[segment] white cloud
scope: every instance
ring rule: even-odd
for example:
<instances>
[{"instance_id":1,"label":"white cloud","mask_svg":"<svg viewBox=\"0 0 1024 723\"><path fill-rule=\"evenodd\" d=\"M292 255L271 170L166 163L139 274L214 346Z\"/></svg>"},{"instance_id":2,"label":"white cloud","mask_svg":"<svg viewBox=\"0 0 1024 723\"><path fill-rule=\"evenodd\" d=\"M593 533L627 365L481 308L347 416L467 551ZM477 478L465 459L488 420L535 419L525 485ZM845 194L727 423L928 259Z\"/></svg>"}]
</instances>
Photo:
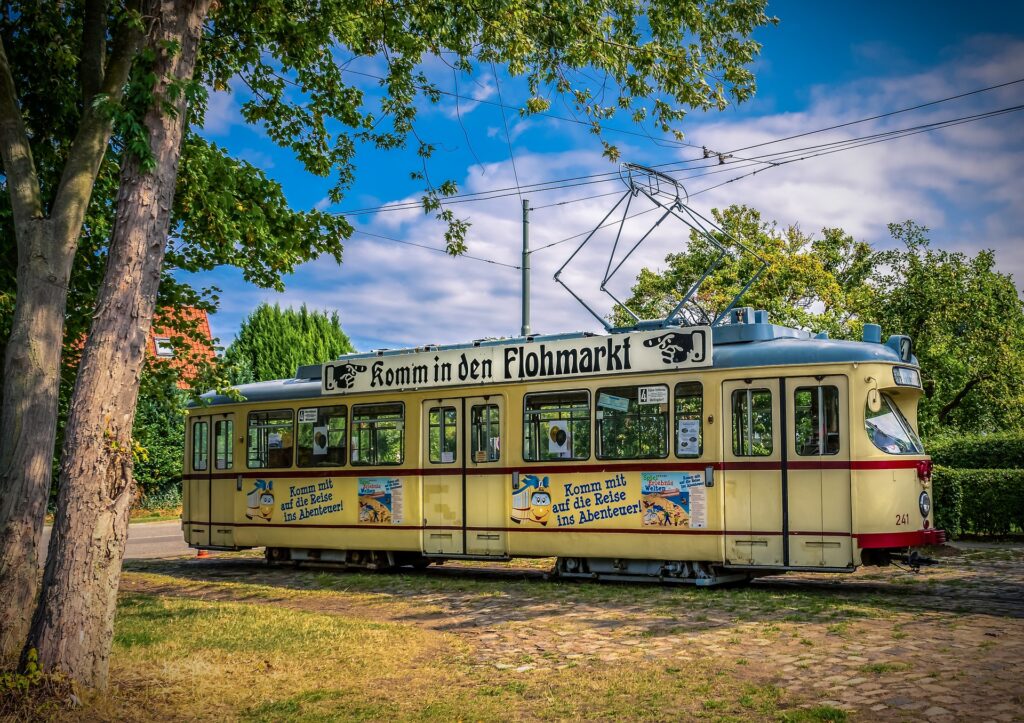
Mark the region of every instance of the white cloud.
<instances>
[{"instance_id":1,"label":"white cloud","mask_svg":"<svg viewBox=\"0 0 1024 723\"><path fill-rule=\"evenodd\" d=\"M204 134L213 136L226 135L233 127L244 123L239 108L232 90L214 91L211 88L208 92L208 102L203 127Z\"/></svg>"},{"instance_id":2,"label":"white cloud","mask_svg":"<svg viewBox=\"0 0 1024 723\"><path fill-rule=\"evenodd\" d=\"M1024 125L1012 115L784 165L693 197L694 208L708 217L712 208L743 202L760 210L765 218L812 231L836 225L881 247L890 243L885 224L910 218L929 226L936 246L972 252L985 247L995 247L1000 269L1024 281L1024 208L1019 199L1019 180L1024 174ZM326 259L307 265L308 283L291 285L281 297L262 291L262 298L340 310L346 330L361 349L455 342L490 336L517 335L520 327L520 271L358 235L349 241L341 268ZM845 86L816 88L802 112L727 118L709 116L687 128L689 140L716 149L740 148L939 98L1010 78L1014 68L1024 67L1024 43L971 41L943 67L907 76L865 79ZM901 128L1020 103L1024 84L768 147L737 151L735 165L682 173L721 172L684 181L691 194L748 171L739 158ZM555 203L624 190L617 177L604 183L526 195L537 209L531 215L531 242L535 249L593 229L618 199L613 194L559 206ZM554 272L574 251L582 236L532 255L532 327L538 333L600 329L600 324L551 278ZM456 213L471 220L470 254L514 265L521 263L521 202L515 194L483 202L451 206ZM517 153L516 164L520 184L617 170L594 151L573 150L550 153ZM613 229L606 229L567 267L563 278L604 316L613 304L598 289L614 239ZM417 208L352 219L366 230L441 249L444 228ZM666 253L683 248L687 230L666 221L617 273L609 290L623 300L641 266L661 266ZM516 186L510 162L468 167L461 190L471 192ZM662 149L644 151L622 145L623 156L660 164L674 159ZM652 212L627 224L622 240L631 245L658 216ZM676 152L675 159L693 158L693 148Z\"/></svg>"}]
</instances>

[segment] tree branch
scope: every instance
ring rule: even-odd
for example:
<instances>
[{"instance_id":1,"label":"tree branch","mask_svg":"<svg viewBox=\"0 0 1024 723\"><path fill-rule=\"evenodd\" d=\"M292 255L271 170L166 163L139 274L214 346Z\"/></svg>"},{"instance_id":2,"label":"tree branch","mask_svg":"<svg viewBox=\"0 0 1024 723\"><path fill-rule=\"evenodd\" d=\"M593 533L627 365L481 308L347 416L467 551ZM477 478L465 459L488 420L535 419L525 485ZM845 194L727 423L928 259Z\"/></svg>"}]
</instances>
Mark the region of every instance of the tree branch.
<instances>
[{"instance_id":1,"label":"tree branch","mask_svg":"<svg viewBox=\"0 0 1024 723\"><path fill-rule=\"evenodd\" d=\"M144 34L129 16L140 8L136 1L127 10L128 18L122 20L114 36L113 47L97 91L86 103L79 128L69 153L53 205L52 216L58 227L57 238L77 241L77 230L81 225L91 197L92 189L112 132L112 122L106 109L97 108L96 101L104 95L108 103L120 103L134 61L139 51Z\"/></svg>"},{"instance_id":2,"label":"tree branch","mask_svg":"<svg viewBox=\"0 0 1024 723\"><path fill-rule=\"evenodd\" d=\"M938 415L938 420L940 424L945 424L949 415L956 409L971 390L989 377L983 376L971 380L950 402L943 406Z\"/></svg>"},{"instance_id":3,"label":"tree branch","mask_svg":"<svg viewBox=\"0 0 1024 723\"><path fill-rule=\"evenodd\" d=\"M28 221L42 217L42 203L39 183L10 67L2 39L0 37L0 152L2 156L16 227Z\"/></svg>"},{"instance_id":4,"label":"tree branch","mask_svg":"<svg viewBox=\"0 0 1024 723\"><path fill-rule=\"evenodd\" d=\"M103 81L106 58L106 30L107 4L106 0L87 0L84 11L81 58L79 73L83 104L88 107Z\"/></svg>"}]
</instances>

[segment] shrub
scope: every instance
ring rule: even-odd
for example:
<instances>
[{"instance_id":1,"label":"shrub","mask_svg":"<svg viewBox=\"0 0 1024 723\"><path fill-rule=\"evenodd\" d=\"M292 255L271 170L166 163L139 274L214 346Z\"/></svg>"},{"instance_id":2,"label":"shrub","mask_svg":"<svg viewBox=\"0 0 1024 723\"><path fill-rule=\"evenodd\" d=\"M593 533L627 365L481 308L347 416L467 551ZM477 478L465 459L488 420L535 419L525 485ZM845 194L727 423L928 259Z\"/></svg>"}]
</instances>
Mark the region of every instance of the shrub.
<instances>
[{"instance_id":1,"label":"shrub","mask_svg":"<svg viewBox=\"0 0 1024 723\"><path fill-rule=\"evenodd\" d=\"M936 525L947 529L952 534L967 532L980 534L1001 535L1024 530L1024 469L953 469L938 466L933 477L933 489L935 497Z\"/></svg>"},{"instance_id":2,"label":"shrub","mask_svg":"<svg viewBox=\"0 0 1024 723\"><path fill-rule=\"evenodd\" d=\"M955 471L945 467L936 466L933 471L932 486L934 501L934 520L936 528L945 530L951 538L959 537L961 533L961 522L963 491L960 478Z\"/></svg>"},{"instance_id":3,"label":"shrub","mask_svg":"<svg viewBox=\"0 0 1024 723\"><path fill-rule=\"evenodd\" d=\"M958 469L1024 469L1024 433L1017 431L980 435L941 438L930 442L925 448L935 464Z\"/></svg>"}]
</instances>

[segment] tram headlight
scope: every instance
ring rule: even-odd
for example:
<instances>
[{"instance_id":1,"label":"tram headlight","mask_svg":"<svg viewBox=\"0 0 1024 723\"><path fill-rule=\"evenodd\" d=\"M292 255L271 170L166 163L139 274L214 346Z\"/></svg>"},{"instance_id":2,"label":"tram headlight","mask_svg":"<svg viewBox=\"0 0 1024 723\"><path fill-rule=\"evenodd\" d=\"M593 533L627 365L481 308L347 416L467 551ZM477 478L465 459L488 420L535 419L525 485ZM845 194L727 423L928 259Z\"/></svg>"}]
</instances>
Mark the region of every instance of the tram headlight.
<instances>
[{"instance_id":1,"label":"tram headlight","mask_svg":"<svg viewBox=\"0 0 1024 723\"><path fill-rule=\"evenodd\" d=\"M920 372L916 369L905 367L893 367L893 373L894 381L897 385L902 386L921 387Z\"/></svg>"},{"instance_id":2,"label":"tram headlight","mask_svg":"<svg viewBox=\"0 0 1024 723\"><path fill-rule=\"evenodd\" d=\"M923 518L927 518L931 510L931 502L930 497L927 491L921 491L919 498L919 510Z\"/></svg>"}]
</instances>

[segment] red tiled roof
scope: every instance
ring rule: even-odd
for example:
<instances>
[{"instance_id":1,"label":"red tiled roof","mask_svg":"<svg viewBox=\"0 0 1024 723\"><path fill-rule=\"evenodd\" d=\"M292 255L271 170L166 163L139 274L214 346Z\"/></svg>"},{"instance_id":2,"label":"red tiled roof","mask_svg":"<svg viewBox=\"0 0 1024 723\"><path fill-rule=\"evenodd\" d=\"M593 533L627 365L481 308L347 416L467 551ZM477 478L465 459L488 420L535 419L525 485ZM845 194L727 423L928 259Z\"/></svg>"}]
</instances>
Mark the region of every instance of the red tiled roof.
<instances>
[{"instance_id":1,"label":"red tiled roof","mask_svg":"<svg viewBox=\"0 0 1024 723\"><path fill-rule=\"evenodd\" d=\"M187 382L196 375L198 370L192 360L196 357L206 361L212 361L216 355L211 346L202 344L185 335L184 339L185 349L176 352L174 357L158 357L179 371L178 386L184 388L188 386ZM193 307L183 307L175 309L166 308L157 313L157 317L175 317L199 332L200 336L208 341L212 341L212 336L207 311ZM147 354L151 357L157 357L156 339L180 335L173 327L165 328L154 321L147 343Z\"/></svg>"}]
</instances>

